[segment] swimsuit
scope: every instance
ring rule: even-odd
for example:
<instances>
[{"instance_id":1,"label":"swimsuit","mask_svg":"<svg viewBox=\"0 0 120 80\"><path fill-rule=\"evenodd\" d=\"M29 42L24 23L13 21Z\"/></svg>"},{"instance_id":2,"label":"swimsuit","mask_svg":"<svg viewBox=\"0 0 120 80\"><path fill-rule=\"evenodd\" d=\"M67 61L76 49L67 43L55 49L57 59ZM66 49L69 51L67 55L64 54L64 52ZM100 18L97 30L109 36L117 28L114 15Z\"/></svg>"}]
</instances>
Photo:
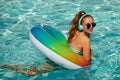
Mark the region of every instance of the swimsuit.
<instances>
[{"instance_id":1,"label":"swimsuit","mask_svg":"<svg viewBox=\"0 0 120 80\"><path fill-rule=\"evenodd\" d=\"M78 50L74 48L69 44L68 47L69 48L73 51L81 55L83 55L83 51L79 50Z\"/></svg>"}]
</instances>

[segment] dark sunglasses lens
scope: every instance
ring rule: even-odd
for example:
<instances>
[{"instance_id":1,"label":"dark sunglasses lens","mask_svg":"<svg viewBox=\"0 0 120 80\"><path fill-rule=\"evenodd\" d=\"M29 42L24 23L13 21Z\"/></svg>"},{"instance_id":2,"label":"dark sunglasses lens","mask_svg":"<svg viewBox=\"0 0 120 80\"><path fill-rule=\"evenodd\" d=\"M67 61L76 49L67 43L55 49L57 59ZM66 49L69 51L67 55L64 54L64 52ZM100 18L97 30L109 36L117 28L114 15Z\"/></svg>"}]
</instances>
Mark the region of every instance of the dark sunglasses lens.
<instances>
[{"instance_id":1,"label":"dark sunglasses lens","mask_svg":"<svg viewBox=\"0 0 120 80\"><path fill-rule=\"evenodd\" d=\"M92 27L95 27L96 25L96 23L92 23Z\"/></svg>"},{"instance_id":2,"label":"dark sunglasses lens","mask_svg":"<svg viewBox=\"0 0 120 80\"><path fill-rule=\"evenodd\" d=\"M91 25L89 24L87 24L87 29L90 29Z\"/></svg>"}]
</instances>

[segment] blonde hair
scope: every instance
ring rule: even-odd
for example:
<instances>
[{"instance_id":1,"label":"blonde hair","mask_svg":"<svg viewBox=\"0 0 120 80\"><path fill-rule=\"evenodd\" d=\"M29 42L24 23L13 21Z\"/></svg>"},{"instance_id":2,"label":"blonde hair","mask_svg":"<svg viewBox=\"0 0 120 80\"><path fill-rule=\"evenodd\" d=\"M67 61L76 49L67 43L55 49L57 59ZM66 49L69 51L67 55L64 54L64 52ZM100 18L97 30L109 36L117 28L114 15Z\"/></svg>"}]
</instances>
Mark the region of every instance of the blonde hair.
<instances>
[{"instance_id":1,"label":"blonde hair","mask_svg":"<svg viewBox=\"0 0 120 80\"><path fill-rule=\"evenodd\" d=\"M71 22L70 26L71 24L71 27L68 34L69 34L69 36L67 42L67 43L71 43L71 42L73 38L76 34L77 30L78 32L78 26L79 26L78 22L79 24L79 19L85 14L87 13L83 11L79 11L76 15ZM81 25L82 23L83 22L80 23Z\"/></svg>"}]
</instances>

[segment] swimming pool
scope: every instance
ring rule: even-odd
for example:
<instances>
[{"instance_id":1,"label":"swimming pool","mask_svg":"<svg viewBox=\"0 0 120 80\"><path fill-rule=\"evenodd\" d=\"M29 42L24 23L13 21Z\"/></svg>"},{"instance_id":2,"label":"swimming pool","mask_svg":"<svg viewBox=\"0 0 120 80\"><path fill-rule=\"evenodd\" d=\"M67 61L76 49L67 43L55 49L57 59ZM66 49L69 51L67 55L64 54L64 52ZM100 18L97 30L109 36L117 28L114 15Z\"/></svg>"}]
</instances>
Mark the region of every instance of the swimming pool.
<instances>
[{"instance_id":1,"label":"swimming pool","mask_svg":"<svg viewBox=\"0 0 120 80\"><path fill-rule=\"evenodd\" d=\"M29 31L33 26L41 23L50 25L60 30L61 31L67 31L69 28L69 24L72 19L76 13L80 10L84 10L89 13L93 15L97 24L97 26L94 30L91 36L92 44L91 48L92 48L94 54L93 55L94 57L91 65L88 67L83 68L75 70L67 70L62 68L59 70L47 73L40 74L35 76L30 76L23 74L7 69L0 69L0 80L70 80L68 79L77 80L119 80L120 78L120 33L120 28L119 30L120 22L120 5L119 7L120 1L116 0L94 0L90 1L86 0L62 0L64 1L58 0L13 0L15 1L7 0L0 0L0 65L5 64L11 64L9 65L19 64L28 65L33 64L37 66L45 60L45 57L41 54L39 50L35 48L29 39Z\"/></svg>"}]
</instances>

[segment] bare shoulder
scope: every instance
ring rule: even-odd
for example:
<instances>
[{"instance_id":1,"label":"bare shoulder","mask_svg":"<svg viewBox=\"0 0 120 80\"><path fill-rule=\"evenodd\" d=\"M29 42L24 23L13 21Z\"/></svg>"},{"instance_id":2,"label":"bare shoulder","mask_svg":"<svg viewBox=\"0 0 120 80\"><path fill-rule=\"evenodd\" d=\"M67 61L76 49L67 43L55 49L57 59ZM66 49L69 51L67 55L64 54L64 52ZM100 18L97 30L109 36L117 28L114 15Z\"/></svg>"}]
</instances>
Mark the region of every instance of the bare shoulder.
<instances>
[{"instance_id":1,"label":"bare shoulder","mask_svg":"<svg viewBox=\"0 0 120 80\"><path fill-rule=\"evenodd\" d=\"M83 46L86 45L90 45L90 38L86 37L83 37L82 42Z\"/></svg>"}]
</instances>

